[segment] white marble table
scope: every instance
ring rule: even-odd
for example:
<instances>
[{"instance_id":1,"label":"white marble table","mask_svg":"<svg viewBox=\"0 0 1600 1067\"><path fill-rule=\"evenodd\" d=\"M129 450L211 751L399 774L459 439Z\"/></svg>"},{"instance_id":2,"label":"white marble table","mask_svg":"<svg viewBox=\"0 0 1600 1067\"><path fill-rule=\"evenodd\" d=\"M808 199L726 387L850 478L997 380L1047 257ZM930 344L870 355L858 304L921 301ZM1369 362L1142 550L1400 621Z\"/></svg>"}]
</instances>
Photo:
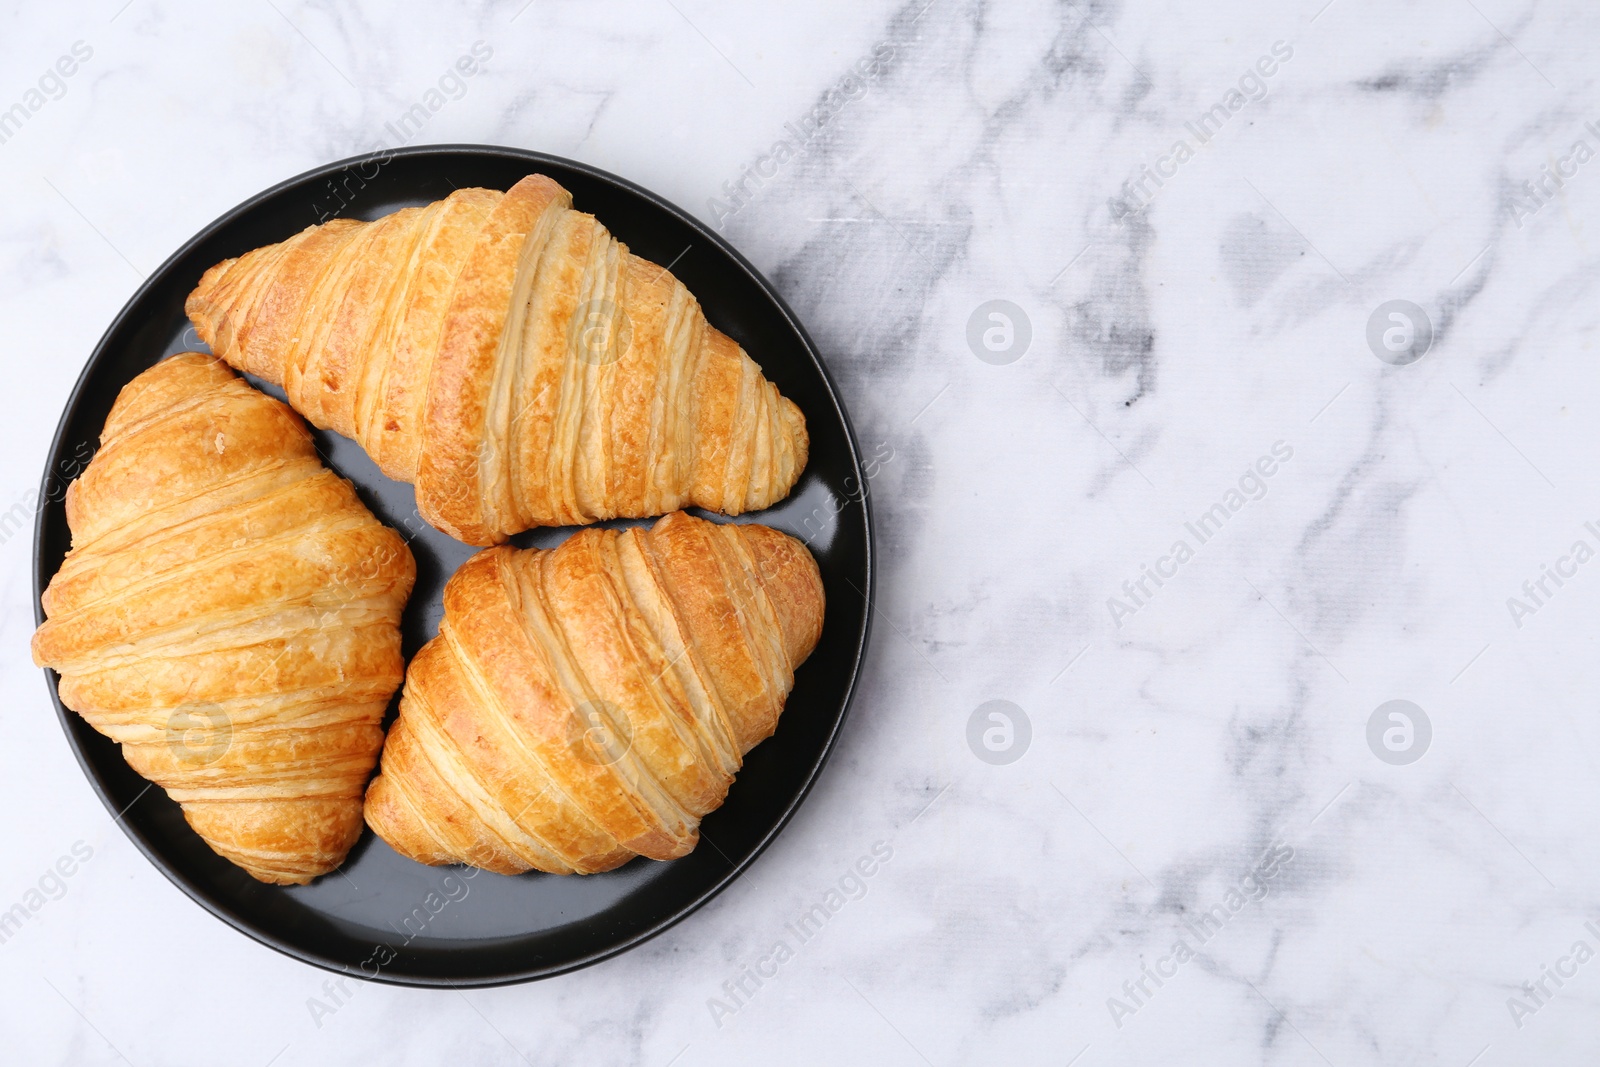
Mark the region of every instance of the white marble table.
<instances>
[{"instance_id":1,"label":"white marble table","mask_svg":"<svg viewBox=\"0 0 1600 1067\"><path fill-rule=\"evenodd\" d=\"M835 2L775 7L707 0L492 6L104 1L7 14L0 49L1 191L0 311L7 330L0 450L0 569L4 582L1 905L40 903L0 947L0 1059L25 1064L893 1064L1589 1064L1600 1054L1600 866L1595 859L1600 515L1596 287L1600 272L1600 101L1593 75L1600 11L1580 0L1254 3ZM793 303L825 351L868 451L888 456L872 485L883 580L864 684L836 756L801 814L746 878L685 923L626 956L551 982L465 993L326 984L330 976L269 951L210 917L149 865L107 816L75 765L29 657L31 505L52 429L89 350L144 274L224 209L292 173L395 140L506 143L567 155L627 176L714 221ZM781 966L769 958L776 940L875 847L890 858ZM490 54L472 80L440 81L476 43Z\"/></svg>"}]
</instances>

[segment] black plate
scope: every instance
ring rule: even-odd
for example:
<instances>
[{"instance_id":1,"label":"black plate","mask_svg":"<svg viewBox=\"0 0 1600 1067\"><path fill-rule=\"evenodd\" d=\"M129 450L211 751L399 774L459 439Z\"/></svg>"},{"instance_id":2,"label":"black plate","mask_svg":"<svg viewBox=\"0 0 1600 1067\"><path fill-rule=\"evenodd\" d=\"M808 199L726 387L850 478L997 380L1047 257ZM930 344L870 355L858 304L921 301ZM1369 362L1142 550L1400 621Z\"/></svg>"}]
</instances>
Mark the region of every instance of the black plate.
<instances>
[{"instance_id":1,"label":"black plate","mask_svg":"<svg viewBox=\"0 0 1600 1067\"><path fill-rule=\"evenodd\" d=\"M45 671L67 738L96 791L140 849L178 886L219 918L273 948L322 967L410 985L489 985L545 977L582 967L633 947L685 917L731 883L773 839L812 787L841 728L865 649L872 582L870 522L858 450L849 421L813 343L788 307L748 262L690 215L633 184L588 166L538 153L500 147L438 146L360 157L316 169L263 192L204 229L145 282L106 332L72 393L52 447L35 540L35 598L58 568L70 543L62 493L95 443L120 387L162 357L201 346L184 316L183 301L208 266L338 214L369 219L470 186L504 189L535 170L555 179L637 254L670 267L699 299L709 320L742 344L773 382L803 410L811 437L810 463L791 497L777 507L737 520L764 522L807 540L820 565L828 605L821 643L801 668L776 735L751 752L723 807L704 820L699 848L670 863L639 859L607 875L558 877L534 873L514 877L416 864L367 832L340 872L303 887L264 886L212 852L187 826L176 803L132 772L113 743L60 705L54 671ZM320 431L315 436L328 464L353 481L373 513L408 536L418 563L418 583L402 622L407 657L437 632L444 581L474 551L417 519L412 488L385 478L354 442ZM547 528L514 539L523 546L554 546L573 531Z\"/></svg>"}]
</instances>

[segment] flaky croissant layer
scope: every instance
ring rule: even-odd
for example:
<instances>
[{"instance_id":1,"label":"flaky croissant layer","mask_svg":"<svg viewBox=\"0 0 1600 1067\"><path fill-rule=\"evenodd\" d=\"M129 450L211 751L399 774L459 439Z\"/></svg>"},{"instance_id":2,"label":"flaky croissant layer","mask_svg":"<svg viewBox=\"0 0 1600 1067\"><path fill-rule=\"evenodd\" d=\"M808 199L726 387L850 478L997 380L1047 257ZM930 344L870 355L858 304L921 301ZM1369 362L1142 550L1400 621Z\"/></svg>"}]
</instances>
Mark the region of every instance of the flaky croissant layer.
<instances>
[{"instance_id":1,"label":"flaky croissant layer","mask_svg":"<svg viewBox=\"0 0 1600 1067\"><path fill-rule=\"evenodd\" d=\"M801 542L765 526L714 523L675 512L648 529L585 530L551 550L490 549L468 560L446 586L441 632L412 659L400 707L366 800L367 823L399 852L427 864L467 863L498 872L590 873L609 870L638 855L667 860L694 849L701 817L720 806L746 752L773 733L798 667L820 639L824 595L816 563Z\"/></svg>"},{"instance_id":2,"label":"flaky croissant layer","mask_svg":"<svg viewBox=\"0 0 1600 1067\"><path fill-rule=\"evenodd\" d=\"M185 305L202 339L232 365L283 386L292 405L315 424L356 439L387 475L415 485L420 514L435 526L470 544L491 545L532 526L584 524L607 518L656 515L693 505L733 515L771 505L789 493L807 460L805 420L736 343L708 324L692 294L667 270L633 255L591 216L572 209L570 193L547 177L532 174L505 192L464 188L429 206L404 209L370 223L339 218L206 271Z\"/></svg>"},{"instance_id":3,"label":"flaky croissant layer","mask_svg":"<svg viewBox=\"0 0 1600 1067\"><path fill-rule=\"evenodd\" d=\"M213 356L189 352L161 362L132 380L119 395L103 429L100 450L65 497L73 547L42 597L48 617L31 640L35 662L60 672L60 700L120 746L131 767L179 801L187 821L213 849L264 882L304 883L337 867L360 835L363 791L383 740L380 720L403 675L398 622L416 573L406 542L371 516L348 483L321 465L305 425L286 406L250 387Z\"/></svg>"}]
</instances>

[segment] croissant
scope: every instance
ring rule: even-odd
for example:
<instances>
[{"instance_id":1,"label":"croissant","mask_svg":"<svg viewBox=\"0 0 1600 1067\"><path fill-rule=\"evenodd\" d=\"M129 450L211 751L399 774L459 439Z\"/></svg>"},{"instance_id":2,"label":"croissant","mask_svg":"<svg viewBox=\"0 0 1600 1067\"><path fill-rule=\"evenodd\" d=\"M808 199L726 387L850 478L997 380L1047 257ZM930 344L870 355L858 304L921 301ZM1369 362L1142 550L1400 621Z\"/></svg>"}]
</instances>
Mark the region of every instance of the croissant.
<instances>
[{"instance_id":1,"label":"croissant","mask_svg":"<svg viewBox=\"0 0 1600 1067\"><path fill-rule=\"evenodd\" d=\"M773 733L798 666L814 649L822 627L823 592L816 564L802 542L761 525L721 525L675 512L648 529L584 530L551 550L489 549L469 559L446 585L440 633L412 659L397 718L384 747L381 770L368 789L365 816L376 833L402 854L427 864L466 863L508 875L532 868L552 873L592 873L613 869L638 854L662 860L686 855L697 843L700 818L721 805L746 752Z\"/></svg>"},{"instance_id":2,"label":"croissant","mask_svg":"<svg viewBox=\"0 0 1600 1067\"><path fill-rule=\"evenodd\" d=\"M73 546L42 597L48 617L31 639L34 661L60 672L60 700L120 746L130 766L178 801L189 824L214 850L263 882L302 884L337 867L361 833L363 789L382 745L381 719L404 674L398 622L416 573L408 545L367 511L348 482L321 466L306 426L283 404L250 388L215 357L189 352L156 364L122 389L104 426L99 452L65 495Z\"/></svg>"},{"instance_id":3,"label":"croissant","mask_svg":"<svg viewBox=\"0 0 1600 1067\"><path fill-rule=\"evenodd\" d=\"M806 463L808 444L804 418L735 342L708 324L696 300L669 271L633 255L592 216L572 209L570 193L548 177L532 174L505 192L468 187L428 206L403 209L370 223L340 218L210 268L185 303L201 339L234 366L284 388L291 404L313 423L357 440L387 476L415 485L420 516L469 545L492 545L533 526L584 524L607 518L653 516L692 505L729 514L767 507L786 496Z\"/></svg>"}]
</instances>

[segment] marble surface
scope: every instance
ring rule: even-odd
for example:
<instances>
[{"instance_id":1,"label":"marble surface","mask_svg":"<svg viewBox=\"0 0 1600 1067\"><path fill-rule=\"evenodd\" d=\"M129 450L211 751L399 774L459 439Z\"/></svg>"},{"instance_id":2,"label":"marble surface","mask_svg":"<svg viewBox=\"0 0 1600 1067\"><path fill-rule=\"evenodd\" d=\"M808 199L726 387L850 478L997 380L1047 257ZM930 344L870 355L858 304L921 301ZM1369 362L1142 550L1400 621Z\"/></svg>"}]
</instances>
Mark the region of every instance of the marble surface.
<instances>
[{"instance_id":1,"label":"marble surface","mask_svg":"<svg viewBox=\"0 0 1600 1067\"><path fill-rule=\"evenodd\" d=\"M32 917L0 946L0 1026L9 1063L266 1066L349 1062L547 1064L1583 1064L1600 1056L1600 869L1592 834L1600 763L1596 450L1600 104L1592 73L1600 10L1577 0L1351 0L1218 4L927 0L761 5L704 0L482 6L100 0L91 5L32 5L4 16L0 117L0 311L8 331L0 452L2 906L28 902ZM866 448L891 454L872 484L883 580L864 684L836 755L796 821L745 878L687 922L626 956L554 981L463 994L362 985L328 991L326 975L259 946L203 912L140 857L82 780L29 659L31 512L47 443L83 360L142 276L218 213L285 176L395 139L386 129L436 90L438 105L406 141L508 143L575 157L626 176L715 222L790 300L824 349ZM773 945L876 847L883 856L815 936L775 964ZM477 41L493 53L473 79L440 83Z\"/></svg>"}]
</instances>

